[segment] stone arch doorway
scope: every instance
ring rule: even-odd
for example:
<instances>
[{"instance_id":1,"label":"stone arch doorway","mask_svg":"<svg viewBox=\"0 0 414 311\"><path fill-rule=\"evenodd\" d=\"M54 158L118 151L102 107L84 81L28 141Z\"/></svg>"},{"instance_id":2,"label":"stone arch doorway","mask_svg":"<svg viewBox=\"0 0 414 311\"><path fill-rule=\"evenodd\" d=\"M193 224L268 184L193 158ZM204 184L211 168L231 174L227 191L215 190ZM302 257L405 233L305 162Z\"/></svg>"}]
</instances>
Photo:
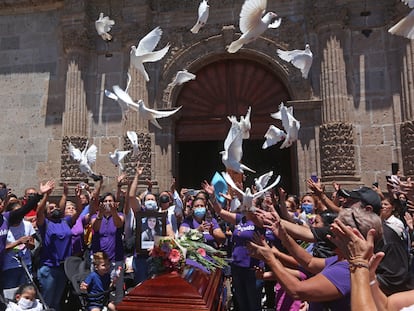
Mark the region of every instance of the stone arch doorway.
<instances>
[{"instance_id":1,"label":"stone arch doorway","mask_svg":"<svg viewBox=\"0 0 414 311\"><path fill-rule=\"evenodd\" d=\"M223 143L231 124L227 119L228 115L244 116L248 108L252 106L250 139L243 142L243 157L242 162L257 171L257 175L271 170L283 176L283 186L290 191L295 191L292 176L296 169L296 165L292 168L292 159L293 155L289 149L279 150L279 145L263 150L261 147L264 141L264 135L270 124L281 125L278 121L270 117L270 113L277 111L280 102L291 100L287 88L276 74L265 65L251 59L231 58L224 58L210 62L196 71L197 79L183 85L176 98L175 106L183 106L182 113L176 125L176 136L177 148L176 161L179 187L199 188L201 181L205 179L210 180L215 171L225 171L219 152L223 150ZM253 180L252 174L247 174L247 184L251 184Z\"/></svg>"}]
</instances>

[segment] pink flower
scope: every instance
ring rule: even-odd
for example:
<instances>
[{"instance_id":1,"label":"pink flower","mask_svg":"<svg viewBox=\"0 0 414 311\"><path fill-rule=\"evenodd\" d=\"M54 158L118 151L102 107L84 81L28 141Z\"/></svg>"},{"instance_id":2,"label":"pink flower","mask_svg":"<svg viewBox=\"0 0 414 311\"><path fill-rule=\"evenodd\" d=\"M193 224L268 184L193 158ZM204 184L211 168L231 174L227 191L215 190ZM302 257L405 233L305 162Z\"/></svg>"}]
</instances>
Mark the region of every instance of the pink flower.
<instances>
[{"instance_id":1,"label":"pink flower","mask_svg":"<svg viewBox=\"0 0 414 311\"><path fill-rule=\"evenodd\" d=\"M198 248L197 251L198 255L199 254L203 257L207 256L206 255L206 253L205 249L201 248Z\"/></svg>"},{"instance_id":2,"label":"pink flower","mask_svg":"<svg viewBox=\"0 0 414 311\"><path fill-rule=\"evenodd\" d=\"M172 249L169 255L169 260L173 263L177 263L180 259L181 255L179 251L176 249Z\"/></svg>"}]
</instances>

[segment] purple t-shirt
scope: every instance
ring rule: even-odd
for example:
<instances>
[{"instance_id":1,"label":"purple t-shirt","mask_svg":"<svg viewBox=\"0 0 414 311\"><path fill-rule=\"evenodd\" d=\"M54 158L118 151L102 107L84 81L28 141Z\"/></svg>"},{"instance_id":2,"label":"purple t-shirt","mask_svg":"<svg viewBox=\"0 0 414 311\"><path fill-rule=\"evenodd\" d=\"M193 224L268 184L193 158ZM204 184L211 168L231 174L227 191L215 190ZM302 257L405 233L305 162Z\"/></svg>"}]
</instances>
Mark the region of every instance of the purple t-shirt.
<instances>
[{"instance_id":1,"label":"purple t-shirt","mask_svg":"<svg viewBox=\"0 0 414 311\"><path fill-rule=\"evenodd\" d=\"M71 216L68 216L61 219L55 221L46 218L43 225L39 226L39 231L41 235L43 245L42 246L40 255L42 264L48 266L52 267L56 267L60 265L66 258L72 254L72 245L71 240L72 236L70 224L72 220Z\"/></svg>"},{"instance_id":2,"label":"purple t-shirt","mask_svg":"<svg viewBox=\"0 0 414 311\"><path fill-rule=\"evenodd\" d=\"M236 222L237 224L233 232L233 244L234 246L232 256L232 264L241 267L250 268L260 265L260 261L250 256L246 246L248 241L252 241L254 232L260 231L255 226L253 222L244 218L242 214L236 214Z\"/></svg>"},{"instance_id":3,"label":"purple t-shirt","mask_svg":"<svg viewBox=\"0 0 414 311\"><path fill-rule=\"evenodd\" d=\"M185 219L181 225L183 227L185 227L193 229L197 229L200 225L200 224L196 219L192 217L189 217ZM210 232L206 231L207 232L203 232L203 235L206 243L214 247L216 246L215 244L215 240L214 236L211 235ZM219 228L219 226L217 221L214 217L211 222L214 230L218 228Z\"/></svg>"},{"instance_id":4,"label":"purple t-shirt","mask_svg":"<svg viewBox=\"0 0 414 311\"><path fill-rule=\"evenodd\" d=\"M5 212L1 214L0 213L0 218L2 218L0 221L1 222L0 229L0 271L3 264L5 250L9 225L9 218L10 212Z\"/></svg>"},{"instance_id":5,"label":"purple t-shirt","mask_svg":"<svg viewBox=\"0 0 414 311\"><path fill-rule=\"evenodd\" d=\"M122 238L123 232L123 227L117 228L114 223L112 215L107 218L105 216L101 221L100 228L98 232L93 232L91 248L93 253L100 251L102 251L106 253L111 261L120 261L124 259L124 254ZM96 218L96 214L92 216L92 220ZM123 216L123 213L118 213L118 215Z\"/></svg>"},{"instance_id":6,"label":"purple t-shirt","mask_svg":"<svg viewBox=\"0 0 414 311\"><path fill-rule=\"evenodd\" d=\"M319 311L326 310L323 308L329 308L336 311L347 311L351 310L350 305L350 300L351 282L350 278L349 265L348 261L338 261L337 255L332 257L326 258L325 263L326 263L325 267L321 272L330 282L336 286L338 290L342 293L343 297L339 299L327 302L311 302L310 304L309 311Z\"/></svg>"},{"instance_id":7,"label":"purple t-shirt","mask_svg":"<svg viewBox=\"0 0 414 311\"><path fill-rule=\"evenodd\" d=\"M76 254L83 253L84 249L85 249L84 236L84 226L86 225L86 221L85 216L80 215L77 219L71 230L72 234L72 254Z\"/></svg>"}]
</instances>

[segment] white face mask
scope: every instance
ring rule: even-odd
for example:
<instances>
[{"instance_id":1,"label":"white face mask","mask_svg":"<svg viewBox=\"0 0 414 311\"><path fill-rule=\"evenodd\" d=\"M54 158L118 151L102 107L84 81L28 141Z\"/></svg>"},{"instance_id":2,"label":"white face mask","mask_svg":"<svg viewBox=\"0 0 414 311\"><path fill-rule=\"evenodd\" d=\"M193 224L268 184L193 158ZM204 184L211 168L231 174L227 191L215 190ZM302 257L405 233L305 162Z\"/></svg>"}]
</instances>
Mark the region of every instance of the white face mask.
<instances>
[{"instance_id":1,"label":"white face mask","mask_svg":"<svg viewBox=\"0 0 414 311\"><path fill-rule=\"evenodd\" d=\"M28 309L32 308L34 303L34 301L21 297L18 302L18 304L21 308L25 310Z\"/></svg>"},{"instance_id":2,"label":"white face mask","mask_svg":"<svg viewBox=\"0 0 414 311\"><path fill-rule=\"evenodd\" d=\"M149 211L154 211L158 209L156 201L150 200L148 200L144 202L145 209Z\"/></svg>"}]
</instances>

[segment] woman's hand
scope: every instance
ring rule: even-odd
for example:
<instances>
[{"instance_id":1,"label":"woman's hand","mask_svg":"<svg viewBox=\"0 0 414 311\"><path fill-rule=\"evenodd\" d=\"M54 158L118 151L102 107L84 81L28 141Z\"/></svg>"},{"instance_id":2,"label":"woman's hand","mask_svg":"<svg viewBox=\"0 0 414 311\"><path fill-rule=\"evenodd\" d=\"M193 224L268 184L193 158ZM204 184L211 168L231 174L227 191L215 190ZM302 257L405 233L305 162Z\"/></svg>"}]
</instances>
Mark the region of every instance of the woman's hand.
<instances>
[{"instance_id":1,"label":"woman's hand","mask_svg":"<svg viewBox=\"0 0 414 311\"><path fill-rule=\"evenodd\" d=\"M42 195L46 193L50 194L54 188L55 186L55 182L54 180L50 180L45 183L46 184L40 183L39 190L40 194Z\"/></svg>"}]
</instances>

